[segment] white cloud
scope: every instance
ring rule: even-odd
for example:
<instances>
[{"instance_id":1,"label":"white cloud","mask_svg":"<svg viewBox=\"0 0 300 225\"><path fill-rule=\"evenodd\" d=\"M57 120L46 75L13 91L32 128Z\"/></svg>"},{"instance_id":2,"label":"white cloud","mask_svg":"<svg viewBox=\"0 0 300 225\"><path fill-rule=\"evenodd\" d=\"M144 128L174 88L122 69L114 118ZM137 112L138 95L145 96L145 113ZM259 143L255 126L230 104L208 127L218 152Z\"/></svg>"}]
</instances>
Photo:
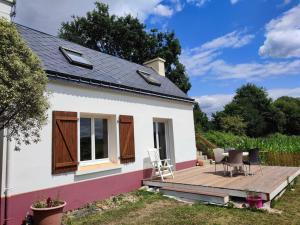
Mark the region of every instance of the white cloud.
<instances>
[{"instance_id":1,"label":"white cloud","mask_svg":"<svg viewBox=\"0 0 300 225\"><path fill-rule=\"evenodd\" d=\"M276 99L282 96L283 96L300 97L300 87L296 87L298 88L293 88L289 89L285 88L272 89L268 91L269 95L274 99Z\"/></svg>"},{"instance_id":2,"label":"white cloud","mask_svg":"<svg viewBox=\"0 0 300 225\"><path fill-rule=\"evenodd\" d=\"M215 62L217 58L222 52L223 49L228 48L239 48L244 46L251 42L255 35L247 34L244 32L234 31L230 33L212 40L203 44L199 47L190 49L184 49L181 58L182 63L186 66L189 75L201 75L209 71L222 62L219 61Z\"/></svg>"},{"instance_id":3,"label":"white cloud","mask_svg":"<svg viewBox=\"0 0 300 225\"><path fill-rule=\"evenodd\" d=\"M300 57L300 27L299 23L300 19L300 4L286 12L280 17L272 20L266 25L266 31L265 35L266 39L263 44L259 49L259 53L261 56L289 58L294 57ZM284 1L287 3L289 1Z\"/></svg>"},{"instance_id":4,"label":"white cloud","mask_svg":"<svg viewBox=\"0 0 300 225\"><path fill-rule=\"evenodd\" d=\"M292 2L292 0L283 0L281 4L278 5L278 7L284 7Z\"/></svg>"},{"instance_id":5,"label":"white cloud","mask_svg":"<svg viewBox=\"0 0 300 225\"><path fill-rule=\"evenodd\" d=\"M198 102L200 106L202 111L204 112L209 116L211 116L211 114L222 110L225 105L229 103L232 99L234 95L232 94L217 94L213 95L207 95L196 97L193 98Z\"/></svg>"},{"instance_id":6,"label":"white cloud","mask_svg":"<svg viewBox=\"0 0 300 225\"><path fill-rule=\"evenodd\" d=\"M201 47L203 50L210 49L214 49L233 48L239 48L243 46L248 44L254 37L255 36L250 34L246 34L243 32L234 31L225 35L212 40L203 44Z\"/></svg>"},{"instance_id":7,"label":"white cloud","mask_svg":"<svg viewBox=\"0 0 300 225\"><path fill-rule=\"evenodd\" d=\"M170 0L171 3L175 11L178 12L182 11L184 7L184 4L180 1L182 0Z\"/></svg>"},{"instance_id":8,"label":"white cloud","mask_svg":"<svg viewBox=\"0 0 300 225\"><path fill-rule=\"evenodd\" d=\"M231 4L235 4L239 2L239 0L230 0Z\"/></svg>"},{"instance_id":9,"label":"white cloud","mask_svg":"<svg viewBox=\"0 0 300 225\"><path fill-rule=\"evenodd\" d=\"M212 113L223 110L224 106L230 102L234 96L234 94L216 94L212 95L206 95L195 97L194 97L197 102L199 102L199 104L202 110L210 116L211 116ZM296 87L298 88L283 88L273 89L267 90L269 94L269 96L273 98L274 100L282 96L300 97L300 87Z\"/></svg>"},{"instance_id":10,"label":"white cloud","mask_svg":"<svg viewBox=\"0 0 300 225\"><path fill-rule=\"evenodd\" d=\"M190 76L200 76L202 75L211 76L215 79L243 79L249 81L258 80L269 76L290 75L299 74L300 68L300 60L287 60L276 62L272 61L252 62L232 64L220 58L224 49L229 48L233 49L236 48L240 48L250 43L255 36L244 32L235 31L207 42L196 48L188 49L184 49L181 57L181 61L186 67L187 71Z\"/></svg>"},{"instance_id":11,"label":"white cloud","mask_svg":"<svg viewBox=\"0 0 300 225\"><path fill-rule=\"evenodd\" d=\"M287 4L291 3L291 0L283 0L283 4L287 5Z\"/></svg>"},{"instance_id":12,"label":"white cloud","mask_svg":"<svg viewBox=\"0 0 300 225\"><path fill-rule=\"evenodd\" d=\"M249 81L259 80L271 76L288 75L292 75L299 74L300 68L300 60L289 61L275 62L269 62L259 63L255 62L251 63L235 64L230 64L223 60L216 60L209 64L206 68L207 70L202 72L208 72L215 75L217 79L243 79Z\"/></svg>"},{"instance_id":13,"label":"white cloud","mask_svg":"<svg viewBox=\"0 0 300 225\"><path fill-rule=\"evenodd\" d=\"M168 17L172 16L174 12L173 9L172 9L169 7L165 5L159 4L154 8L153 12L155 15Z\"/></svg>"},{"instance_id":14,"label":"white cloud","mask_svg":"<svg viewBox=\"0 0 300 225\"><path fill-rule=\"evenodd\" d=\"M122 16L130 14L134 16L139 18L142 22L143 21L151 14L152 14L155 9L156 6L160 4L161 0L142 0L138 1L132 0L122 1L124 0L113 0L115 1L107 0L101 0L99 1L109 5L110 11L113 14L120 16Z\"/></svg>"},{"instance_id":15,"label":"white cloud","mask_svg":"<svg viewBox=\"0 0 300 225\"><path fill-rule=\"evenodd\" d=\"M72 15L83 16L89 11L95 8L94 4L95 0L66 0L62 1L60 0L23 0L21 1L17 1L17 9L16 22L49 33L56 35L61 23L70 20ZM138 0L140 1L132 0L101 0L99 1L108 4L110 13L120 16L131 14L132 16L137 17L143 23L148 17L152 15L160 17L169 17L183 9L183 5L180 0L168 0L164 5L162 0Z\"/></svg>"},{"instance_id":16,"label":"white cloud","mask_svg":"<svg viewBox=\"0 0 300 225\"><path fill-rule=\"evenodd\" d=\"M211 1L212 0L187 0L187 3L193 4L199 7L201 7L205 5L207 3ZM230 3L233 5L239 2L241 0L230 0Z\"/></svg>"},{"instance_id":17,"label":"white cloud","mask_svg":"<svg viewBox=\"0 0 300 225\"><path fill-rule=\"evenodd\" d=\"M212 0L187 0L187 3L193 4L199 7L201 7L206 3Z\"/></svg>"}]
</instances>

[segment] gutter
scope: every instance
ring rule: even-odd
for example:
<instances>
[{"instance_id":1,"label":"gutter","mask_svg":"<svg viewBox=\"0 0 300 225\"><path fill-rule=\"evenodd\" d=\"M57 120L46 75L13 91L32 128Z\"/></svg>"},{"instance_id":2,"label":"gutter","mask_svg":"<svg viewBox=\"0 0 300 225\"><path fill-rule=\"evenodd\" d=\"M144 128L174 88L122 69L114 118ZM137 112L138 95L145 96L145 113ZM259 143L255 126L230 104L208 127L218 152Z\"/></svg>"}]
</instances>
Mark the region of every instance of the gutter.
<instances>
[{"instance_id":1,"label":"gutter","mask_svg":"<svg viewBox=\"0 0 300 225\"><path fill-rule=\"evenodd\" d=\"M189 103L195 103L195 99L189 98L180 97L172 95L164 94L160 94L156 92L143 90L143 89L136 88L123 85L120 85L108 82L102 81L97 80L89 78L85 78L77 76L61 73L54 71L49 70L45 70L45 71L50 79L60 80L64 80L74 82L86 84L90 85L95 86L106 88L133 93L135 93L149 96L158 97L171 100L181 101Z\"/></svg>"}]
</instances>

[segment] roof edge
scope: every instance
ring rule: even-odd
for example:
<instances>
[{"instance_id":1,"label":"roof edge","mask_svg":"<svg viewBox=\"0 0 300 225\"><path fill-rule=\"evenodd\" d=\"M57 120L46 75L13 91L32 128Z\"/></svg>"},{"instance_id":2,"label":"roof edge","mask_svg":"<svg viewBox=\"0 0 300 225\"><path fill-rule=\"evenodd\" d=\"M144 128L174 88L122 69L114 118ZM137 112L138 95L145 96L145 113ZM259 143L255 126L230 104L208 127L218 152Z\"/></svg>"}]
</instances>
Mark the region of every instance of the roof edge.
<instances>
[{"instance_id":1,"label":"roof edge","mask_svg":"<svg viewBox=\"0 0 300 225\"><path fill-rule=\"evenodd\" d=\"M91 85L106 88L133 93L135 93L149 96L158 97L166 99L184 102L191 103L195 103L195 99L189 98L185 98L171 95L154 92L141 89L127 86L123 85L119 85L115 84L88 78L85 78L78 76L67 74L62 73L55 71L49 70L45 70L49 78L54 79L60 80L64 80L74 82Z\"/></svg>"}]
</instances>

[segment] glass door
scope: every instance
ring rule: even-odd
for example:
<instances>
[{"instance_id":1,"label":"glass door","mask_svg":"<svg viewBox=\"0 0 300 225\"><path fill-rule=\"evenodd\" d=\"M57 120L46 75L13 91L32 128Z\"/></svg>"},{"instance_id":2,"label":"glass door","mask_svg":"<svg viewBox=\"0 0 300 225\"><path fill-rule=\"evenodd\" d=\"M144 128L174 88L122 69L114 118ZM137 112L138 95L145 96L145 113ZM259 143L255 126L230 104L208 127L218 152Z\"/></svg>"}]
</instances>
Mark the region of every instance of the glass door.
<instances>
[{"instance_id":1,"label":"glass door","mask_svg":"<svg viewBox=\"0 0 300 225\"><path fill-rule=\"evenodd\" d=\"M154 140L154 147L158 149L159 149L160 156L161 160L166 159L167 157L167 152L166 135L166 124L163 122L153 122Z\"/></svg>"}]
</instances>

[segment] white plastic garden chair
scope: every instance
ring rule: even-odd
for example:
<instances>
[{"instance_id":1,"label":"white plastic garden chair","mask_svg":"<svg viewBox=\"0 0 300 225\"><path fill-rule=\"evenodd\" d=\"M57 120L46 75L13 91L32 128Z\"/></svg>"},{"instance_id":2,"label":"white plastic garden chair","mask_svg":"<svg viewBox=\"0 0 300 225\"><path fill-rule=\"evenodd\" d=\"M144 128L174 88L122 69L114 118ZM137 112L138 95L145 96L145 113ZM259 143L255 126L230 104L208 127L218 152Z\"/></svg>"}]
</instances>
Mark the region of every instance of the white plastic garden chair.
<instances>
[{"instance_id":1,"label":"white plastic garden chair","mask_svg":"<svg viewBox=\"0 0 300 225\"><path fill-rule=\"evenodd\" d=\"M170 159L166 159L162 160L160 159L159 150L155 148L152 148L148 150L149 157L153 168L152 173L152 178L155 176L159 176L163 182L165 177L172 176L172 178L174 178L173 169L173 165L170 164Z\"/></svg>"}]
</instances>

